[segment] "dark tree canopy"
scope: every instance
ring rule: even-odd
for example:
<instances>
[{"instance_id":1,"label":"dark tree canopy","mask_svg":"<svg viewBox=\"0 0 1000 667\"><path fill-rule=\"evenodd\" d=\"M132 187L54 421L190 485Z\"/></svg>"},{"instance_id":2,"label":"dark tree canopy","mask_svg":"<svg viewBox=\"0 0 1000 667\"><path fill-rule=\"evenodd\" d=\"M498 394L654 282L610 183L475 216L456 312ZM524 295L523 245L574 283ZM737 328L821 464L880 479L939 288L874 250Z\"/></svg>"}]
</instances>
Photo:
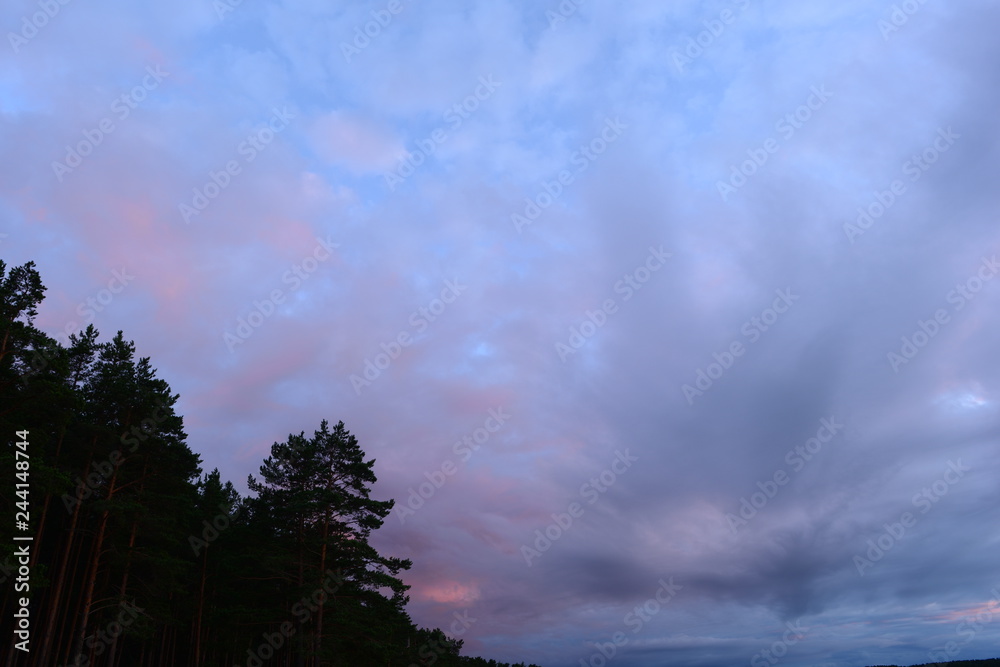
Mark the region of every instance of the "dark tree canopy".
<instances>
[{"instance_id":1,"label":"dark tree canopy","mask_svg":"<svg viewBox=\"0 0 1000 667\"><path fill-rule=\"evenodd\" d=\"M504 664L459 656L463 642L437 629L417 628L405 611L407 586L399 577L411 561L382 555L368 542L393 507L393 501L371 498L376 467L341 421L331 428L325 419L310 438L303 432L273 446L257 477L247 479L253 496L244 498L215 470L203 474L200 458L189 448L182 417L173 410L179 398L121 331L104 343L93 326L69 336L66 347L33 326L45 289L32 263L10 269L0 260L0 466L4 472L0 503L11 518L21 502L29 510L32 541L30 591L18 592L12 584L17 572L12 521L0 522L0 580L3 584L1 633L13 637L13 612L21 596L30 598L31 652L5 647L4 665L39 667L55 665L229 667L236 665L391 667ZM19 432L26 431L30 460L30 495L17 496L13 477Z\"/></svg>"}]
</instances>

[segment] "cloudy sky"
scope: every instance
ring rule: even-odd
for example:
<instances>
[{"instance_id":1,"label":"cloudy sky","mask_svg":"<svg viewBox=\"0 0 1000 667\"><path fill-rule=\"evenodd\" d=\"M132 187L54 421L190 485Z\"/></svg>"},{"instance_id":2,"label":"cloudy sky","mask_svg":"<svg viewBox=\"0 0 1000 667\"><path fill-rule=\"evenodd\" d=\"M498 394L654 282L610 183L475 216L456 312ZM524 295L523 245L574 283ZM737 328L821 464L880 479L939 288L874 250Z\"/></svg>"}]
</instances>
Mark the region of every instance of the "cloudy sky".
<instances>
[{"instance_id":1,"label":"cloudy sky","mask_svg":"<svg viewBox=\"0 0 1000 667\"><path fill-rule=\"evenodd\" d=\"M58 339L91 322L108 338L121 328L180 395L191 447L242 489L274 441L342 419L377 465L376 496L398 500L375 542L384 553L412 558L410 611L418 624L458 629L469 653L558 667L594 665L854 665L995 657L1000 636L1000 380L995 343L1000 320L998 91L1000 6L992 1L763 0L530 2L187 0L138 7L121 1L9 0L0 12L0 256L11 265L35 260L49 291L36 324Z\"/></svg>"}]
</instances>

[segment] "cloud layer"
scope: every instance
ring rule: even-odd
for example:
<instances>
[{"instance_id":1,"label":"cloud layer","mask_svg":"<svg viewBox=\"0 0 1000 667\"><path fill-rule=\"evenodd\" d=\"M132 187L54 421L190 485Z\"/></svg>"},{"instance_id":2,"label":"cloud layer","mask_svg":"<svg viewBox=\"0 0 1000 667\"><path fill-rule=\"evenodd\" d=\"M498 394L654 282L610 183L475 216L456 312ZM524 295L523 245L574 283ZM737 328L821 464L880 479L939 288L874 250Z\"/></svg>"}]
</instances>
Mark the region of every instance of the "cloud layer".
<instances>
[{"instance_id":1,"label":"cloud layer","mask_svg":"<svg viewBox=\"0 0 1000 667\"><path fill-rule=\"evenodd\" d=\"M410 611L419 624L447 628L456 612L477 620L464 636L468 653L561 667L612 659L620 665L855 665L920 662L991 657L1000 638L999 370L994 334L1000 321L997 91L999 8L986 0L962 3L846 1L783 5L745 0L670 3L372 2L350 4L182 0L163 7L16 1L0 10L6 40L0 56L0 254L10 264L36 260L49 291L37 324L57 338L92 321L107 337L122 328L179 393L192 448L237 484L255 471L272 442L341 418L376 462L378 497L398 500L376 542L386 553L414 559Z\"/></svg>"}]
</instances>

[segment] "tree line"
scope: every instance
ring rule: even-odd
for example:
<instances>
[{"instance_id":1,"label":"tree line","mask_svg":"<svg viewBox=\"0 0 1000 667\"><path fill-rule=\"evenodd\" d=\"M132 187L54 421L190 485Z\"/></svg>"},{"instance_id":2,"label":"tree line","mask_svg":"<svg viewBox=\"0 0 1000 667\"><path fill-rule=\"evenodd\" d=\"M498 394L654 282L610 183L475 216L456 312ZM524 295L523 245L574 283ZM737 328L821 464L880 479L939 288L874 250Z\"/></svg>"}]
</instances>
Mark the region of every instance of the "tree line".
<instances>
[{"instance_id":1,"label":"tree line","mask_svg":"<svg viewBox=\"0 0 1000 667\"><path fill-rule=\"evenodd\" d=\"M18 667L84 666L299 667L402 667L425 666L526 667L460 655L469 620L458 617L448 630L417 627L406 612L408 586L399 578L412 561L381 555L368 541L395 503L371 498L375 459L369 459L342 422L323 421L310 437L302 432L272 446L257 475L248 476L249 496L244 497L215 470L204 474L200 458L188 445L182 416L174 410L179 397L121 331L103 343L92 324L60 343L33 326L45 289L32 261L10 269L0 260L0 453L2 521L0 525L0 650L2 663Z\"/></svg>"}]
</instances>

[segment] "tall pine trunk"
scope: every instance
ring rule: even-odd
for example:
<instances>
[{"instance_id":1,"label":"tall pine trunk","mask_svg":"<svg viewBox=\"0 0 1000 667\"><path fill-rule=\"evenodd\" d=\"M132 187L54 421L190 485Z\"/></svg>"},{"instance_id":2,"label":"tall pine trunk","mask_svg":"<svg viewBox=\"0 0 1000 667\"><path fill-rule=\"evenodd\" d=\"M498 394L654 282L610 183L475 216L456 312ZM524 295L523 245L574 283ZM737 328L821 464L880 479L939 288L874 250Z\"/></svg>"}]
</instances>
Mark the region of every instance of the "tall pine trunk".
<instances>
[{"instance_id":1,"label":"tall pine trunk","mask_svg":"<svg viewBox=\"0 0 1000 667\"><path fill-rule=\"evenodd\" d=\"M136 540L138 524L138 520L133 520L128 547L128 553L120 588L119 601L119 608L124 609L127 587L130 574L130 569L132 558L132 554ZM122 635L116 635L112 640L108 659L108 663L110 667L114 666L118 645L118 641Z\"/></svg>"},{"instance_id":2,"label":"tall pine trunk","mask_svg":"<svg viewBox=\"0 0 1000 667\"><path fill-rule=\"evenodd\" d=\"M58 571L56 575L50 598L47 618L43 625L43 634L41 643L39 665L49 664L49 657L51 650L57 615L60 608L61 598L65 580L68 563L72 549L82 501L77 496L77 501L73 511L66 544L62 554ZM81 479L85 480L90 470L91 459L89 459ZM96 441L96 435L91 444L92 448Z\"/></svg>"},{"instance_id":3,"label":"tall pine trunk","mask_svg":"<svg viewBox=\"0 0 1000 667\"><path fill-rule=\"evenodd\" d=\"M327 542L329 531L330 518L328 512L324 518L321 548L321 555L319 572L321 586L325 576L327 553ZM321 661L322 642L323 636L323 618L326 599L319 605L317 615L316 646L316 654L315 663L316 667L320 667Z\"/></svg>"},{"instance_id":4,"label":"tall pine trunk","mask_svg":"<svg viewBox=\"0 0 1000 667\"><path fill-rule=\"evenodd\" d=\"M203 554L201 572L201 577L196 615L194 623L193 660L193 667L200 667L201 659L201 646L202 624L207 573L207 558L208 546L203 546Z\"/></svg>"},{"instance_id":5,"label":"tall pine trunk","mask_svg":"<svg viewBox=\"0 0 1000 667\"><path fill-rule=\"evenodd\" d=\"M88 575L85 584L85 591L82 603L82 610L74 644L73 656L81 653L85 639L91 611L96 581L103 548L103 543L107 528L110 510L106 508L101 515L95 541L95 545L90 564L87 570ZM114 497L118 470L117 466L109 482L109 488L106 501L111 502Z\"/></svg>"}]
</instances>

